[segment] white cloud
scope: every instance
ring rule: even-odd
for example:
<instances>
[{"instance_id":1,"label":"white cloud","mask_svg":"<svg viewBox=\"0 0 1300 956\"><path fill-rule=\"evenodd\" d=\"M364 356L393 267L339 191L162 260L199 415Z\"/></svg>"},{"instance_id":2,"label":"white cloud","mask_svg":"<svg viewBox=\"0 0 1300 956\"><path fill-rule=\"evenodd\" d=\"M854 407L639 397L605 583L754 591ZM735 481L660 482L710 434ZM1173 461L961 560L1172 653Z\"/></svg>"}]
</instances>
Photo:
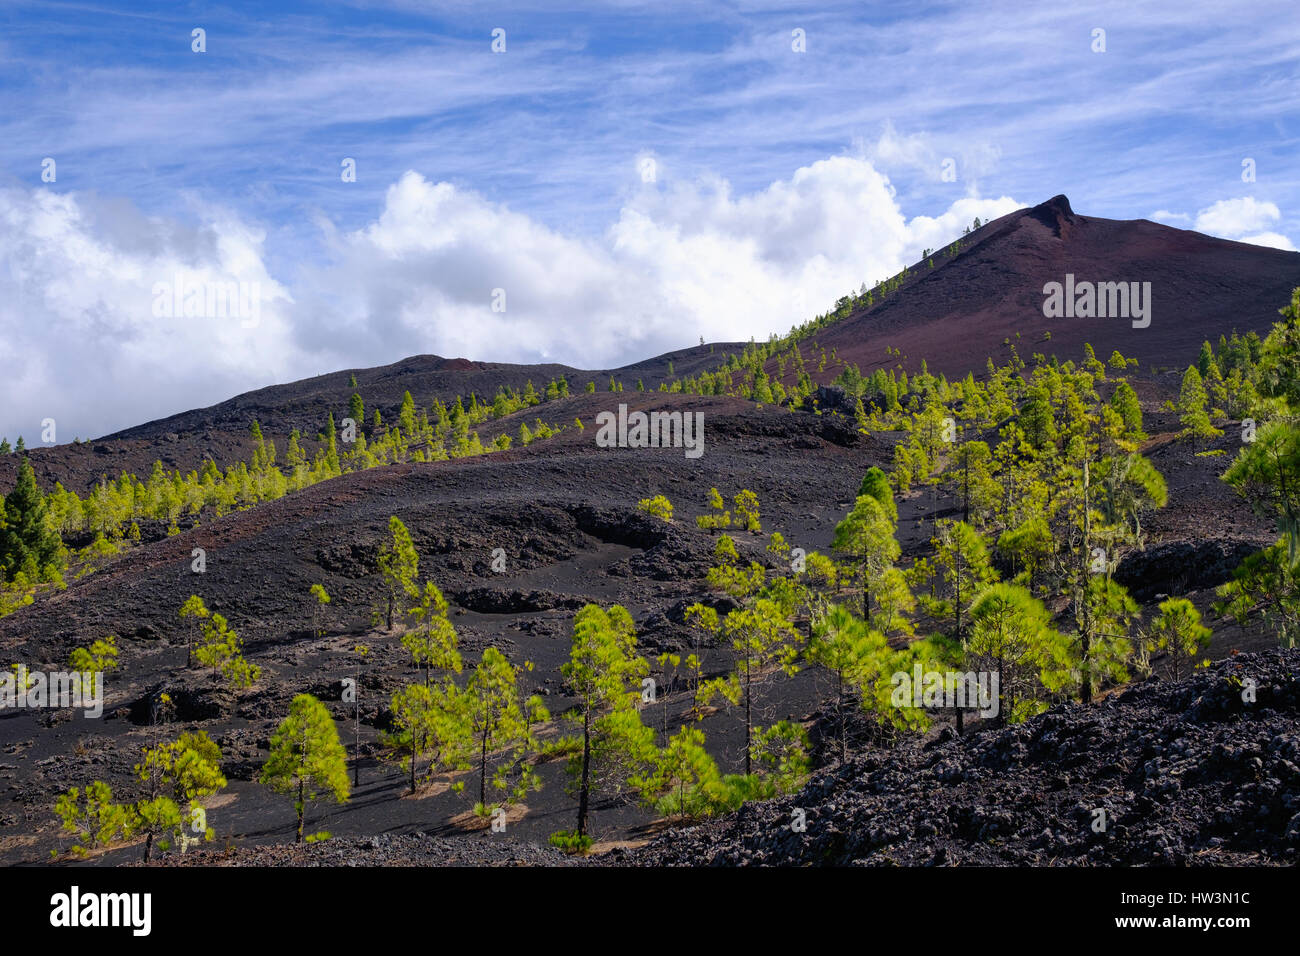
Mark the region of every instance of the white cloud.
<instances>
[{"instance_id":1,"label":"white cloud","mask_svg":"<svg viewBox=\"0 0 1300 956\"><path fill-rule=\"evenodd\" d=\"M749 195L734 196L728 183L716 178L643 184L631 195L600 241L567 237L475 194L410 172L388 190L383 211L372 224L336 241L332 263L310 281L317 294L299 307L360 339L374 338L365 353L385 362L415 351L524 362L545 358L587 367L620 364L705 339L737 340L784 330L831 306L840 295L887 276L957 235L976 216L993 219L1020 206L1011 199L961 199L940 217L905 220L886 178L865 160L837 156L797 170L792 177ZM492 290L505 289L506 312L491 311Z\"/></svg>"},{"instance_id":2,"label":"white cloud","mask_svg":"<svg viewBox=\"0 0 1300 956\"><path fill-rule=\"evenodd\" d=\"M83 195L0 189L0 353L5 356L6 375L0 378L0 433L13 439L20 433L35 446L45 417L55 419L58 440L64 442L217 401L254 381L272 382L291 350L283 311L287 295L262 266L262 236L215 210L205 210L202 224L187 229L171 222L143 218L130 204ZM245 293L260 292L257 314L251 307L244 318L167 317L154 315L155 290L160 283L174 283L179 274L185 283L245 283Z\"/></svg>"},{"instance_id":3,"label":"white cloud","mask_svg":"<svg viewBox=\"0 0 1300 956\"><path fill-rule=\"evenodd\" d=\"M1239 241L1247 243L1289 251L1299 251L1287 236L1276 232L1267 232L1254 235L1241 237Z\"/></svg>"},{"instance_id":4,"label":"white cloud","mask_svg":"<svg viewBox=\"0 0 1300 956\"><path fill-rule=\"evenodd\" d=\"M1294 243L1285 235L1268 227L1276 225L1281 218L1281 212L1275 203L1248 196L1217 201L1210 206L1199 210L1191 227L1198 232L1247 243L1290 251L1297 251ZM1152 219L1170 223L1191 221L1191 216L1161 210L1152 214Z\"/></svg>"},{"instance_id":5,"label":"white cloud","mask_svg":"<svg viewBox=\"0 0 1300 956\"><path fill-rule=\"evenodd\" d=\"M1273 202L1260 202L1251 196L1217 201L1209 207L1199 211L1193 228L1197 231L1226 238L1236 238L1265 228L1280 219L1280 211Z\"/></svg>"},{"instance_id":6,"label":"white cloud","mask_svg":"<svg viewBox=\"0 0 1300 956\"><path fill-rule=\"evenodd\" d=\"M900 134L892 121L886 121L878 139L872 145L859 141L859 153L881 169L914 171L931 184L944 182L945 173L951 176L948 182L961 182L969 196L977 195L979 180L995 172L1000 164L1001 151L996 145L982 138L951 134L939 139L928 133Z\"/></svg>"},{"instance_id":7,"label":"white cloud","mask_svg":"<svg viewBox=\"0 0 1300 956\"><path fill-rule=\"evenodd\" d=\"M626 167L633 190L602 237L568 236L473 192L409 172L388 188L379 214L363 228L341 233L325 222L326 261L305 265L285 287L268 275L264 235L219 210L203 210L197 227L141 216L130 204L44 190L0 192L0 348L21 357L16 374L0 381L0 434L35 436L41 417L60 421L60 440L90 436L221 400L243 390L349 366L388 363L421 352L499 361L555 361L592 368L618 365L698 341L764 338L831 306L839 296L890 275L958 235L973 218L991 219L1020 207L1013 199L960 199L939 216L905 219L888 179L866 160L840 156L811 164L759 191L737 197L721 178L665 182L643 183L634 163ZM238 319L164 318L152 314L153 285L171 281L179 269L203 279L261 283L261 323L249 330ZM505 290L505 312L492 311L496 289Z\"/></svg>"}]
</instances>

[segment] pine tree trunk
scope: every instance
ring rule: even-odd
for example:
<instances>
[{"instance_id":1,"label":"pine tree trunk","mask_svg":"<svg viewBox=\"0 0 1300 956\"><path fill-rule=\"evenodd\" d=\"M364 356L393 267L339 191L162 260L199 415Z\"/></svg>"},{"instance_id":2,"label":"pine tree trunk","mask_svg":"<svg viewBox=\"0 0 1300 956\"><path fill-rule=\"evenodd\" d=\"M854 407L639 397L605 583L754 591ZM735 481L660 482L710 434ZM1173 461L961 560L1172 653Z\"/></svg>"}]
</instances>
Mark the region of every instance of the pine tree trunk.
<instances>
[{"instance_id":1,"label":"pine tree trunk","mask_svg":"<svg viewBox=\"0 0 1300 956\"><path fill-rule=\"evenodd\" d=\"M577 833L580 837L585 835L588 811L590 779L590 709L584 712L583 741L583 751L577 827Z\"/></svg>"},{"instance_id":2,"label":"pine tree trunk","mask_svg":"<svg viewBox=\"0 0 1300 956\"><path fill-rule=\"evenodd\" d=\"M298 792L297 811L298 819L296 839L296 843L303 843L303 837L305 810L305 785L303 777L299 775L298 784Z\"/></svg>"},{"instance_id":3,"label":"pine tree trunk","mask_svg":"<svg viewBox=\"0 0 1300 956\"><path fill-rule=\"evenodd\" d=\"M480 769L480 802L486 810L486 765L488 733L486 727L482 735Z\"/></svg>"},{"instance_id":4,"label":"pine tree trunk","mask_svg":"<svg viewBox=\"0 0 1300 956\"><path fill-rule=\"evenodd\" d=\"M839 714L841 741L841 761L847 761L848 757L846 720L844 710L843 671L837 671L837 707Z\"/></svg>"},{"instance_id":5,"label":"pine tree trunk","mask_svg":"<svg viewBox=\"0 0 1300 956\"><path fill-rule=\"evenodd\" d=\"M1091 624L1087 596L1090 523L1089 506L1089 470L1088 463L1085 459L1083 470L1083 538L1082 542L1080 594L1081 608L1081 645L1082 659L1080 695L1080 702L1086 705L1091 702L1092 692L1091 663L1090 659L1091 643Z\"/></svg>"},{"instance_id":6,"label":"pine tree trunk","mask_svg":"<svg viewBox=\"0 0 1300 956\"><path fill-rule=\"evenodd\" d=\"M998 715L998 728L1005 727L1007 723L1006 714L1007 706L1011 699L1011 693L1007 688L1004 679L1005 675L1004 658L999 654L998 663L999 687L999 693L1001 698Z\"/></svg>"},{"instance_id":7,"label":"pine tree trunk","mask_svg":"<svg viewBox=\"0 0 1300 956\"><path fill-rule=\"evenodd\" d=\"M752 724L751 713L751 667L750 660L747 656L746 661L745 698L745 718L746 740L745 763L745 772L747 776L751 774L751 760L752 756L751 739L751 730Z\"/></svg>"},{"instance_id":8,"label":"pine tree trunk","mask_svg":"<svg viewBox=\"0 0 1300 956\"><path fill-rule=\"evenodd\" d=\"M969 461L970 451L967 447L965 466L965 477L963 493L963 521L969 523L969 506L970 494Z\"/></svg>"},{"instance_id":9,"label":"pine tree trunk","mask_svg":"<svg viewBox=\"0 0 1300 956\"><path fill-rule=\"evenodd\" d=\"M870 586L869 582L870 568L864 564L863 591L863 617L865 622L870 624Z\"/></svg>"}]
</instances>

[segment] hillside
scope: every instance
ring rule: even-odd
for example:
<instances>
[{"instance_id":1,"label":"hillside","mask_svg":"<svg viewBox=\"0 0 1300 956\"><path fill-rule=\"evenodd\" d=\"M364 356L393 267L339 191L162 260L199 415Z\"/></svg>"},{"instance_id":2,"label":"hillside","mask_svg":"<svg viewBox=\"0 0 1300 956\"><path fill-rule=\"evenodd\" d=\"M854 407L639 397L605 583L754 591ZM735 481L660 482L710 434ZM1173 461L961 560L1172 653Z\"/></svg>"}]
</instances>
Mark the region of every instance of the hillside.
<instances>
[{"instance_id":1,"label":"hillside","mask_svg":"<svg viewBox=\"0 0 1300 956\"><path fill-rule=\"evenodd\" d=\"M375 368L340 371L244 393L210 407L181 412L82 443L43 447L29 441L31 460L40 484L48 489L57 480L70 489L85 490L106 474L111 480L124 470L145 476L157 459L168 469L197 470L210 458L223 468L250 457L255 446L248 432L253 421L283 449L289 432L298 428L307 448L315 449L315 438L331 412L341 421L353 392L363 395L369 416L377 409L388 421L395 417L407 390L428 407L436 398L451 404L459 395L467 404L472 394L489 404L500 387L522 390L529 381L540 391L551 381L565 377L575 393L593 381L602 392L612 377L630 389L641 379L646 389L657 389L660 383L712 367L727 350L740 350L738 343L719 343L674 351L616 369L582 370L559 364L517 365L420 355ZM0 456L0 491L12 486L16 462Z\"/></svg>"},{"instance_id":2,"label":"hillside","mask_svg":"<svg viewBox=\"0 0 1300 956\"><path fill-rule=\"evenodd\" d=\"M591 862L614 867L775 866L1225 866L1293 865L1300 851L1300 735L1300 651L1239 655L1179 682L1146 681L1091 710L1066 704L1015 728L982 731L958 742L950 730L924 742L861 756L814 777L795 795L742 809L729 817L659 836L641 848L616 847ZM564 865L568 858L536 850L532 856L471 837L441 838L419 833L308 846L200 851L184 862L193 866L411 865ZM1241 690L1249 678L1259 687L1254 703L1243 702ZM807 830L798 833L790 826L800 811ZM1098 809L1106 811L1105 829L1094 830Z\"/></svg>"},{"instance_id":3,"label":"hillside","mask_svg":"<svg viewBox=\"0 0 1300 956\"><path fill-rule=\"evenodd\" d=\"M860 309L815 337L818 345L859 366L864 374L897 362L885 354L886 346L902 352L904 367L914 372L924 359L932 372L955 376L982 371L987 357L1000 365L1013 344L1025 362L1036 352L1076 360L1088 342L1103 360L1113 350L1138 359L1140 372L1173 368L1180 372L1206 339L1217 344L1219 334L1267 332L1300 280L1300 254L1220 239L1143 220L1113 220L1076 214L1061 194L1037 206L1009 213L961 238L962 249L950 258L941 251L912 266L902 287L868 308ZM1136 329L1128 318L1044 317L1044 285L1064 281L1072 273L1078 282L1150 282L1151 311L1149 327Z\"/></svg>"},{"instance_id":4,"label":"hillside","mask_svg":"<svg viewBox=\"0 0 1300 956\"><path fill-rule=\"evenodd\" d=\"M894 469L895 447L920 431L902 410L896 427L862 431L848 415L654 389L662 382L715 368L736 344L685 349L610 372L413 357L383 368L348 370L260 390L79 445L32 451L38 482L81 488L126 469L146 478L154 460L187 471L210 457L223 466L252 457L251 420L281 448L291 427L312 438L330 413L342 417L353 388L391 420L406 390L423 410L436 400L567 377L573 393L481 425L484 442L540 418L566 426L555 436L484 455L394 463L340 474L245 509L187 515L172 532L154 517L97 568L0 619L0 660L63 666L72 651L110 633L120 638L121 666L110 674L103 721L52 709L0 713L0 769L9 799L0 805L0 863L42 862L68 845L50 809L59 793L100 778L129 793L134 763L159 732L151 717L164 693L176 704L176 726L206 731L220 747L228 786L210 815L222 841L271 863L301 857L259 847L293 840L291 801L257 782L274 731L296 693L323 700L352 748L353 708L344 701L345 680L358 680L361 782L349 804L313 806L311 825L352 843L385 837L367 859L436 862L553 862L546 840L574 819L562 755L539 755L535 769L544 786L515 809L502 844L475 858L472 843L492 839L472 812L474 798L438 781L407 794L407 768L387 744L394 692L420 678L401 633L375 621L382 598L381 554L394 516L409 530L423 580L442 588L469 672L491 646L521 668L521 691L539 695L552 715L542 732L555 741L573 699L561 671L570 651L574 613L588 603L626 606L636 624L636 646L665 692L640 710L661 743L691 718L685 679L660 655L700 655L702 679L725 678L735 657L724 635L703 642L685 610L701 600L724 615L739 604L706 581L720 536L696 525L715 487L730 503L744 489L758 496L762 532L732 528L740 558L778 578L793 567L771 536L805 552L832 553L836 526L854 506L867 468ZM1214 592L1244 557L1277 539L1273 520L1252 510L1219 477L1242 445L1233 428L1193 446L1167 407L1202 341L1233 330L1266 332L1300 280L1300 256L1156 226L1076 216L1063 196L981 227L958 254L914 274L882 301L817 332L811 340L864 370L895 364L885 346L954 380L1008 358L999 343L1021 330L1021 357L1040 349L1042 283L1066 272L1152 281L1156 305L1151 326L1057 319L1047 346L1064 361L1081 359L1084 341L1141 359L1131 374L1141 406L1141 451L1167 482L1168 504L1143 517L1141 541L1120 542L1112 576L1132 592L1144 628L1171 594L1188 598L1214 632L1204 653L1219 669L1171 685L1167 658L1155 655L1155 679L1100 699L1092 711L1071 704L1006 731L970 719L958 741L950 713L898 749L864 731L866 753L839 767L827 671L811 665L775 680L755 705L757 721L787 720L805 730L817 775L800 793L683 834L670 832L656 810L614 793L596 800L591 831L599 850L650 844L617 863L684 863L1185 862L1287 861L1295 792L1284 772L1294 772L1295 654L1278 655L1271 623L1258 613L1241 624L1212 614ZM262 678L238 693L207 669L185 667L187 635L177 611L192 593L230 621ZM695 459L679 448L598 447L596 417L618 408L702 414L705 452ZM896 496L899 565L925 567L936 531L963 511L952 481L911 486ZM1068 829L1098 780L1116 788L1121 826L1135 813L1150 822L1109 850ZM733 707L715 701L697 722L721 771L743 768L746 732ZM1253 786L1229 823L1257 814L1266 836L1223 842L1211 806L1237 785ZM773 842L772 826L793 805L835 828L807 843ZM1252 667L1269 692L1249 715L1229 710L1223 681ZM917 610L916 633L890 633L890 654L944 623ZM960 777L978 781L979 800L927 792ZM139 841L94 855L94 863L121 864L140 858ZM988 510L1019 507L1033 489L1006 485ZM659 520L637 506L655 494L671 499L673 520ZM1145 768L1156 759L1188 761L1184 782ZM1051 593L1046 611L1068 625L1069 602ZM827 593L860 608L856 584ZM322 612L308 589L322 584L333 600ZM811 610L789 625L801 637L813 627ZM0 485L13 480L16 456L0 463ZM1053 482L1066 472L1048 455L1042 467ZM343 862L331 846L310 851L317 860ZM1040 781L1052 781L1052 802L1039 806ZM1188 805L1159 803L1181 785ZM988 421L982 436L995 445L1001 421ZM1010 579L1017 569L999 555L995 570ZM1072 491L1062 483L1050 487L1053 504ZM1096 400L1108 402L1116 383L1105 381ZM363 665L351 651L361 642L371 649ZM1172 813L1200 814L1180 829ZM611 374L628 390L603 391Z\"/></svg>"},{"instance_id":5,"label":"hillside","mask_svg":"<svg viewBox=\"0 0 1300 956\"><path fill-rule=\"evenodd\" d=\"M745 808L728 819L673 833L633 852L614 850L604 861L614 865L659 866L959 865L976 866L1222 866L1293 865L1300 853L1300 650L1237 656L1178 682L1147 681L1090 709L1068 704L1013 728L985 731L959 741L949 734L904 749L865 755L812 779L797 795ZM804 812L808 830L798 834L789 827L796 807ZM1243 701L1243 687L1252 680L1259 691L1252 702ZM1106 811L1105 828L1095 829L1098 808Z\"/></svg>"}]
</instances>

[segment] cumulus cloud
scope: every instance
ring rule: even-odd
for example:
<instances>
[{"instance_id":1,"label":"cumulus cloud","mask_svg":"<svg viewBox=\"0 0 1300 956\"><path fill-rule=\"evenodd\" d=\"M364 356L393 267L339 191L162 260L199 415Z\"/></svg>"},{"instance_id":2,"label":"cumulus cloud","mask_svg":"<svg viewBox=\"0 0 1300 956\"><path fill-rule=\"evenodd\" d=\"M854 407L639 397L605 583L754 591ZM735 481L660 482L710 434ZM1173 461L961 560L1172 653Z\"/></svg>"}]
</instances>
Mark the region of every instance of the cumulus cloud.
<instances>
[{"instance_id":1,"label":"cumulus cloud","mask_svg":"<svg viewBox=\"0 0 1300 956\"><path fill-rule=\"evenodd\" d=\"M1264 232L1259 234L1240 237L1239 241L1252 244L1289 251L1299 251L1287 236L1276 232Z\"/></svg>"},{"instance_id":2,"label":"cumulus cloud","mask_svg":"<svg viewBox=\"0 0 1300 956\"><path fill-rule=\"evenodd\" d=\"M200 209L200 223L190 226L143 217L131 204L87 195L0 189L0 354L5 357L6 376L0 377L0 434L36 443L46 419L54 419L56 440L64 442L217 401L255 381L273 381L291 347L284 312L288 295L263 267L263 235L217 209ZM233 289L243 289L246 309L216 297ZM170 291L179 282L183 295L179 300ZM207 290L213 290L213 311L208 311Z\"/></svg>"},{"instance_id":3,"label":"cumulus cloud","mask_svg":"<svg viewBox=\"0 0 1300 956\"><path fill-rule=\"evenodd\" d=\"M646 182L639 175L613 223L598 237L571 236L464 188L408 172L389 187L376 217L360 229L337 232L325 222L323 259L298 267L291 281L271 278L264 234L220 210L202 209L195 226L143 216L128 203L46 191L0 191L0 351L17 357L15 373L0 381L0 434L36 436L41 418L56 417L61 441L90 436L222 400L244 390L345 367L388 363L418 352L515 362L557 361L588 368L611 367L705 340L741 340L783 331L832 305L839 296L890 275L956 236L974 217L989 220L1020 207L1012 198L963 198L938 216L904 217L888 179L868 160L841 156L811 164L763 189L737 196L722 178ZM157 295L179 276L183 285L241 282L259 289L259 321L178 310L160 316Z\"/></svg>"},{"instance_id":4,"label":"cumulus cloud","mask_svg":"<svg viewBox=\"0 0 1300 956\"><path fill-rule=\"evenodd\" d=\"M1271 202L1258 200L1253 197L1242 197L1217 201L1213 205L1198 212L1193 227L1196 231L1249 243L1292 251L1296 249L1288 237L1268 228L1282 218L1278 206Z\"/></svg>"},{"instance_id":5,"label":"cumulus cloud","mask_svg":"<svg viewBox=\"0 0 1300 956\"><path fill-rule=\"evenodd\" d=\"M952 240L976 215L989 220L1021 206L1012 199L961 199L939 217L904 218L888 179L866 160L837 156L808 166L760 191L737 197L722 179L640 183L599 241L565 236L474 193L409 172L387 191L383 211L368 227L334 239L331 262L307 283L315 292L299 308L325 320L331 331L390 345L383 361L417 350L525 362L543 358L589 367L624 363L698 341L744 339L786 329L831 306L840 295L893 274L931 248ZM505 311L492 311L493 291L504 291ZM301 326L304 336L316 337L320 328Z\"/></svg>"}]
</instances>

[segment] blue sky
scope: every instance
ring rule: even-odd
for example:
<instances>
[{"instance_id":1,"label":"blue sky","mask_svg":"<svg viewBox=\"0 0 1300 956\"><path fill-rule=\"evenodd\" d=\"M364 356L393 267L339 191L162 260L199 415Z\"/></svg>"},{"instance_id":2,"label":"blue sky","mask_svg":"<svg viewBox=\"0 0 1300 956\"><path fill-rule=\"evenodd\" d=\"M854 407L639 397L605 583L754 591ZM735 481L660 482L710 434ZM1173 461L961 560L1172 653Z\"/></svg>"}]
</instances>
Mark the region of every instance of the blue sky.
<instances>
[{"instance_id":1,"label":"blue sky","mask_svg":"<svg viewBox=\"0 0 1300 956\"><path fill-rule=\"evenodd\" d=\"M1065 192L1081 214L1147 219L1290 248L1300 240L1300 20L1294 2L1033 4L555 3L532 4L379 2L344 4L0 4L0 300L0 351L25 360L0 388L0 434L35 433L46 416L59 420L62 442L222 399L237 391L342 367L382 364L419 351L507 361L555 360L590 366L616 364L706 339L761 337L808 316L860 281L872 282L961 231L961 225ZM178 272L256 285L261 304L256 322L152 314L153 289ZM342 159L356 159L357 182L341 181ZM206 52L191 51L192 29L206 30ZM56 161L56 181L41 181L45 158ZM491 311L495 289L507 294L506 312ZM505 30L505 53L491 50L496 28ZM1256 181L1242 181L1245 158L1255 160ZM1093 30L1105 30L1105 52L1095 52Z\"/></svg>"}]
</instances>

